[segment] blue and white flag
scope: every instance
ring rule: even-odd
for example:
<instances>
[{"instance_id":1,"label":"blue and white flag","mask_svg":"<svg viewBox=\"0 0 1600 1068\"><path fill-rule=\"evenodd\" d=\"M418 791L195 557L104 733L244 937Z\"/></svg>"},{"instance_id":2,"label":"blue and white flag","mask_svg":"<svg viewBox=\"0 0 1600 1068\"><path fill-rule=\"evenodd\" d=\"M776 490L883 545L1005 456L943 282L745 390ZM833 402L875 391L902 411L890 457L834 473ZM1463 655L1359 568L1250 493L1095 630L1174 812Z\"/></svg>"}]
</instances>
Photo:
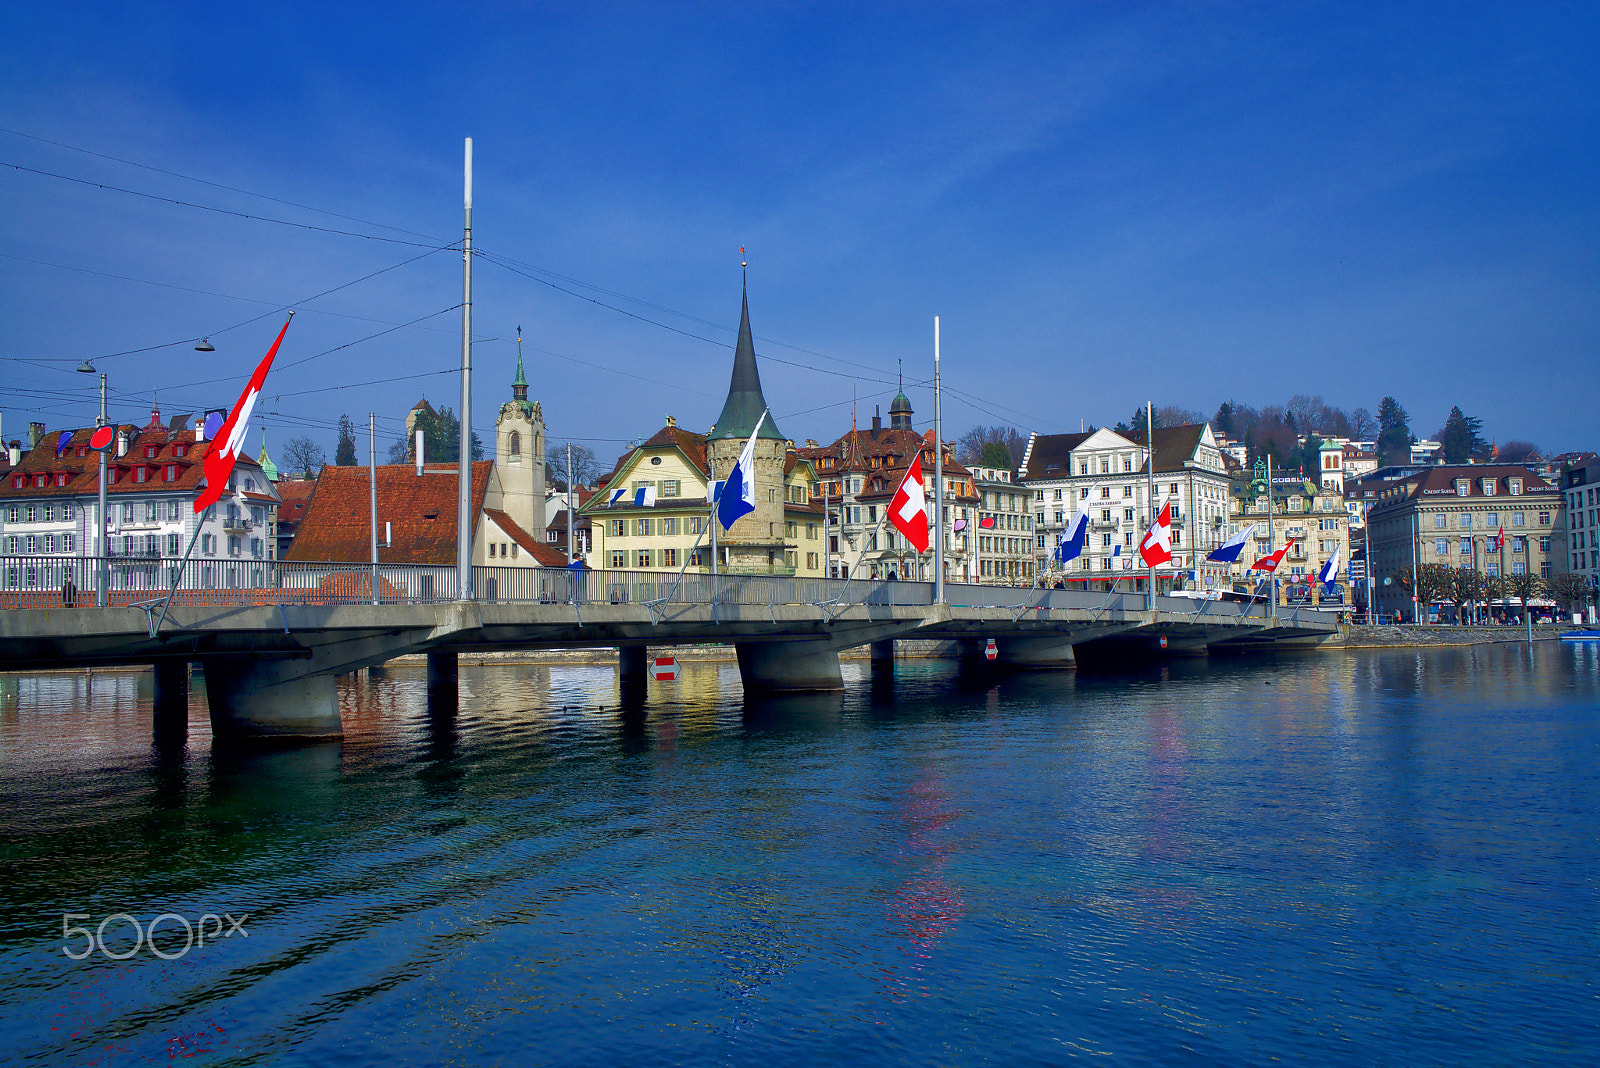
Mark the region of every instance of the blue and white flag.
<instances>
[{"instance_id":1,"label":"blue and white flag","mask_svg":"<svg viewBox=\"0 0 1600 1068\"><path fill-rule=\"evenodd\" d=\"M767 414L765 410L757 423L723 486L716 505L717 518L725 530L730 529L738 519L755 510L754 464L754 443Z\"/></svg>"},{"instance_id":2,"label":"blue and white flag","mask_svg":"<svg viewBox=\"0 0 1600 1068\"><path fill-rule=\"evenodd\" d=\"M645 485L634 491L633 502L637 507L651 507L655 505L657 496L655 485Z\"/></svg>"},{"instance_id":3,"label":"blue and white flag","mask_svg":"<svg viewBox=\"0 0 1600 1068\"><path fill-rule=\"evenodd\" d=\"M628 490L624 488L617 488L610 491L608 497L607 502L608 506L617 504L623 501L624 498L628 496Z\"/></svg>"},{"instance_id":4,"label":"blue and white flag","mask_svg":"<svg viewBox=\"0 0 1600 1068\"><path fill-rule=\"evenodd\" d=\"M1332 557L1326 562L1318 573L1317 580L1324 584L1326 590L1329 594L1333 593L1338 576L1339 564L1339 551L1336 549Z\"/></svg>"},{"instance_id":5,"label":"blue and white flag","mask_svg":"<svg viewBox=\"0 0 1600 1068\"><path fill-rule=\"evenodd\" d=\"M1089 519L1089 512L1086 504L1081 504L1072 521L1063 532L1055 552L1055 558L1060 564L1064 565L1082 554L1088 543Z\"/></svg>"},{"instance_id":6,"label":"blue and white flag","mask_svg":"<svg viewBox=\"0 0 1600 1068\"><path fill-rule=\"evenodd\" d=\"M1255 530L1258 524L1252 524L1231 536L1221 545L1207 555L1206 560L1230 563L1237 562L1245 546Z\"/></svg>"}]
</instances>

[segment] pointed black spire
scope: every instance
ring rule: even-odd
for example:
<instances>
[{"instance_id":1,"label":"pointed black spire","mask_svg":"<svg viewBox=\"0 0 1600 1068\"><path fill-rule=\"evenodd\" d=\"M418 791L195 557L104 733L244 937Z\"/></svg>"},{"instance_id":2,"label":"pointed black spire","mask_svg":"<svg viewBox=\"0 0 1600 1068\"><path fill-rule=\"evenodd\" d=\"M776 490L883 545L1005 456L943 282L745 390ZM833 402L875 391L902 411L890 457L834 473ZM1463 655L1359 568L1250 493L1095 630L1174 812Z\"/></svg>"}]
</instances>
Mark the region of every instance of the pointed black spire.
<instances>
[{"instance_id":1,"label":"pointed black spire","mask_svg":"<svg viewBox=\"0 0 1600 1068\"><path fill-rule=\"evenodd\" d=\"M742 309L729 392L723 409L715 424L713 438L748 438L768 406L763 396L754 350L748 311L747 287L742 285ZM769 412L762 424L758 436L765 439L786 440Z\"/></svg>"}]
</instances>

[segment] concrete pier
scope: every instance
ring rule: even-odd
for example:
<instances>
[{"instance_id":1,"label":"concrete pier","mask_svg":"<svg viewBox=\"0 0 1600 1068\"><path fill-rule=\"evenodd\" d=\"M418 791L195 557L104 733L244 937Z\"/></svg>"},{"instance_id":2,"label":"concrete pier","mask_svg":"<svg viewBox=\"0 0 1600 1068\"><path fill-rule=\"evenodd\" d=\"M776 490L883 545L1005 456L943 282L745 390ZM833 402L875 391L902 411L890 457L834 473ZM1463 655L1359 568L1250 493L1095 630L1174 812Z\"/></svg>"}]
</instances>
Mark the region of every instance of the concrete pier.
<instances>
[{"instance_id":1,"label":"concrete pier","mask_svg":"<svg viewBox=\"0 0 1600 1068\"><path fill-rule=\"evenodd\" d=\"M184 737L187 733L189 692L189 665L183 660L162 660L153 665L154 681L153 722L154 734L159 738Z\"/></svg>"},{"instance_id":2,"label":"concrete pier","mask_svg":"<svg viewBox=\"0 0 1600 1068\"><path fill-rule=\"evenodd\" d=\"M1052 635L1041 637L1009 637L997 641L997 655L995 663L1006 668L1026 670L1054 670L1076 668L1076 661L1072 643L1067 635ZM981 647L977 655L983 656Z\"/></svg>"},{"instance_id":3,"label":"concrete pier","mask_svg":"<svg viewBox=\"0 0 1600 1068\"><path fill-rule=\"evenodd\" d=\"M870 643L871 668L874 676L885 673L892 676L894 671L895 649L895 641L891 638Z\"/></svg>"},{"instance_id":4,"label":"concrete pier","mask_svg":"<svg viewBox=\"0 0 1600 1068\"><path fill-rule=\"evenodd\" d=\"M427 698L430 711L453 712L459 705L459 673L458 654L450 651L429 651L426 656L426 674ZM370 670L378 671L383 669L375 668Z\"/></svg>"},{"instance_id":5,"label":"concrete pier","mask_svg":"<svg viewBox=\"0 0 1600 1068\"><path fill-rule=\"evenodd\" d=\"M820 641L800 641L736 643L736 649L745 695L843 690L843 683L837 651L826 642Z\"/></svg>"},{"instance_id":6,"label":"concrete pier","mask_svg":"<svg viewBox=\"0 0 1600 1068\"><path fill-rule=\"evenodd\" d=\"M635 710L643 708L648 688L650 658L646 647L642 645L618 647L619 696L622 708Z\"/></svg>"},{"instance_id":7,"label":"concrete pier","mask_svg":"<svg viewBox=\"0 0 1600 1068\"><path fill-rule=\"evenodd\" d=\"M304 675L302 662L283 660L230 660L212 659L204 662L205 681L213 734L217 739L304 742L342 739L342 730L334 675Z\"/></svg>"}]
</instances>

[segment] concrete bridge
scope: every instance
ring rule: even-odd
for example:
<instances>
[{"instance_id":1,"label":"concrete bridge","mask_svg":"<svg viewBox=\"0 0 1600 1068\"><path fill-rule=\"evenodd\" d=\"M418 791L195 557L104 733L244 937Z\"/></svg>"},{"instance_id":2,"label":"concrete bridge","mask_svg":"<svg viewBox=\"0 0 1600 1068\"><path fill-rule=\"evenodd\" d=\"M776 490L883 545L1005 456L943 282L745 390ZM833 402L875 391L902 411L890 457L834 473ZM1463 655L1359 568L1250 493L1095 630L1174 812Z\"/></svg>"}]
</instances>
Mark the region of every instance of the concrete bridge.
<instances>
[{"instance_id":1,"label":"concrete bridge","mask_svg":"<svg viewBox=\"0 0 1600 1068\"><path fill-rule=\"evenodd\" d=\"M1218 650L1314 645L1335 632L1333 621L1317 613L1263 617L1242 604L1131 593L1042 590L948 584L944 604L932 604L932 584L631 572L574 573L551 569L477 569L515 573L475 576L475 589L493 592L494 600L438 600L452 578L450 570L330 564L275 572L271 584L244 590L180 590L158 628L163 597L107 608L44 606L0 611L0 661L7 670L93 666L151 665L155 669L157 719L186 714L189 665L202 666L214 731L220 738L315 739L341 735L335 678L406 654L427 654L430 701L454 703L458 653L592 647L618 648L623 691L642 695L647 673L646 645L732 644L747 693L841 689L840 650L870 644L875 669L892 669L895 639L955 640L966 657L980 658L992 638L997 668L1071 668L1080 656L1178 656Z\"/></svg>"}]
</instances>

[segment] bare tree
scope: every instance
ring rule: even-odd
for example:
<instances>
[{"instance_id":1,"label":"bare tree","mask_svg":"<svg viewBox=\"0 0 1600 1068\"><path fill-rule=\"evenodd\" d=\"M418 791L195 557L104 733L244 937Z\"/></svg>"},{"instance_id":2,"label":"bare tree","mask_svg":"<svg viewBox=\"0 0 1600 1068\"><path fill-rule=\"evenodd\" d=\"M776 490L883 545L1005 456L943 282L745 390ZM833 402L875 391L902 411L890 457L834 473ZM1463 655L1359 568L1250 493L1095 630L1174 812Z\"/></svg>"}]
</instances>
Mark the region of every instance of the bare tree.
<instances>
[{"instance_id":1,"label":"bare tree","mask_svg":"<svg viewBox=\"0 0 1600 1068\"><path fill-rule=\"evenodd\" d=\"M1197 424L1207 422L1206 417L1200 412L1172 405L1158 406L1155 410L1155 421L1158 426L1167 427Z\"/></svg>"},{"instance_id":2,"label":"bare tree","mask_svg":"<svg viewBox=\"0 0 1600 1068\"><path fill-rule=\"evenodd\" d=\"M574 444L572 450L572 482L578 486L592 486L603 472L593 451L586 446ZM567 467L567 454L565 445L552 444L547 452L546 477L549 486L562 490L566 489L568 476Z\"/></svg>"},{"instance_id":3,"label":"bare tree","mask_svg":"<svg viewBox=\"0 0 1600 1068\"><path fill-rule=\"evenodd\" d=\"M1547 588L1552 597L1564 611L1569 612L1579 610L1588 603L1589 589L1583 575L1570 572L1562 572L1549 581Z\"/></svg>"},{"instance_id":4,"label":"bare tree","mask_svg":"<svg viewBox=\"0 0 1600 1068\"><path fill-rule=\"evenodd\" d=\"M1519 464L1533 462L1542 459L1541 451L1538 446L1530 442L1521 440L1511 440L1498 447L1500 462Z\"/></svg>"},{"instance_id":5,"label":"bare tree","mask_svg":"<svg viewBox=\"0 0 1600 1068\"><path fill-rule=\"evenodd\" d=\"M1526 571L1521 574L1513 574L1506 576L1505 587L1507 594L1511 597L1517 598L1522 611L1529 611L1529 601L1543 592L1544 585L1539 576Z\"/></svg>"},{"instance_id":6,"label":"bare tree","mask_svg":"<svg viewBox=\"0 0 1600 1068\"><path fill-rule=\"evenodd\" d=\"M303 473L304 477L311 478L314 471L319 471L325 462L325 449L307 436L301 435L285 441L281 454L284 459L284 470L288 472Z\"/></svg>"},{"instance_id":7,"label":"bare tree","mask_svg":"<svg viewBox=\"0 0 1600 1068\"><path fill-rule=\"evenodd\" d=\"M1013 468L1020 464L1026 449L1028 438L1013 426L998 425L976 425L956 441L956 457L962 464L986 464L985 456L986 450L991 459L998 459L998 453L991 447L997 445L1004 448L1007 460L1006 464L988 463L987 466L1002 466Z\"/></svg>"},{"instance_id":8,"label":"bare tree","mask_svg":"<svg viewBox=\"0 0 1600 1068\"><path fill-rule=\"evenodd\" d=\"M1370 411L1363 407L1358 407L1348 415L1349 436L1356 440L1364 441L1375 440L1379 430L1378 420Z\"/></svg>"}]
</instances>

